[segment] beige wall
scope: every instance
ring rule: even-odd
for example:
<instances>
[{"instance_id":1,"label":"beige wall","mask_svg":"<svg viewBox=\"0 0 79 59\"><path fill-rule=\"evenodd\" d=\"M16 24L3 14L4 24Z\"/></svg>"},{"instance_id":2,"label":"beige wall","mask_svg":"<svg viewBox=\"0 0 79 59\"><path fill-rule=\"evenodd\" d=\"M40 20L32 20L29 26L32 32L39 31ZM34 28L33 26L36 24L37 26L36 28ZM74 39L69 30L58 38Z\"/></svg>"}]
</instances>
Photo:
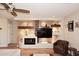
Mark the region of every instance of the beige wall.
<instances>
[{"instance_id":1,"label":"beige wall","mask_svg":"<svg viewBox=\"0 0 79 59\"><path fill-rule=\"evenodd\" d=\"M75 22L79 22L79 12L78 12L74 14L66 18L65 17L64 24L64 36L65 40L69 41L70 42L70 46L77 48L79 51L79 28L76 28L75 26ZM74 31L73 32L69 32L67 27L68 21L72 21L73 19L74 23Z\"/></svg>"},{"instance_id":2,"label":"beige wall","mask_svg":"<svg viewBox=\"0 0 79 59\"><path fill-rule=\"evenodd\" d=\"M17 35L18 37L17 32L17 22L13 21L12 24L12 30L13 36L12 34L13 40L12 38L11 43L16 43L17 41Z\"/></svg>"}]
</instances>

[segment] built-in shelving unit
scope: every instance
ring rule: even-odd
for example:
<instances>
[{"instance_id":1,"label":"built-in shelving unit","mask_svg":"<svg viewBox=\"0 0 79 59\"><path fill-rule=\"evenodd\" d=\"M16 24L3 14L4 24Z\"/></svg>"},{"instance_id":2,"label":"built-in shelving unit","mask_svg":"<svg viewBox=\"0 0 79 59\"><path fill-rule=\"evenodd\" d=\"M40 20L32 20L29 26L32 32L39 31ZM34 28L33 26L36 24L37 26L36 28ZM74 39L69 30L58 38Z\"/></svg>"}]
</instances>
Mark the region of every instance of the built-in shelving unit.
<instances>
[{"instance_id":1,"label":"built-in shelving unit","mask_svg":"<svg viewBox=\"0 0 79 59\"><path fill-rule=\"evenodd\" d=\"M28 21L20 22L22 21L19 22L20 24L19 23L17 27L19 31L20 32L26 36L31 34L36 36L36 32L37 28L44 27L46 25L51 28L52 28L52 38L39 38L39 40L36 40L40 42L38 43L52 43L59 39L60 39L61 35L61 22L60 21L56 21L52 20L54 21L47 20L49 21L41 20L35 20L33 21Z\"/></svg>"}]
</instances>

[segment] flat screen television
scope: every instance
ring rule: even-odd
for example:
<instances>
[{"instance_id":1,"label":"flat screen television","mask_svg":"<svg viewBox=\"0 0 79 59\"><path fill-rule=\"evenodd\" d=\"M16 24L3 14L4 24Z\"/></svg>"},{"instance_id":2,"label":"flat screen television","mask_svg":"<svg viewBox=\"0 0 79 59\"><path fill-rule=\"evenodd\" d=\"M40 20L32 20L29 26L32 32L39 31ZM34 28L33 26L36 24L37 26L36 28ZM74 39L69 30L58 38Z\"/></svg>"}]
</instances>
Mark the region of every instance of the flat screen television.
<instances>
[{"instance_id":1,"label":"flat screen television","mask_svg":"<svg viewBox=\"0 0 79 59\"><path fill-rule=\"evenodd\" d=\"M52 28L38 28L37 31L37 37L40 38L51 38L52 36Z\"/></svg>"}]
</instances>

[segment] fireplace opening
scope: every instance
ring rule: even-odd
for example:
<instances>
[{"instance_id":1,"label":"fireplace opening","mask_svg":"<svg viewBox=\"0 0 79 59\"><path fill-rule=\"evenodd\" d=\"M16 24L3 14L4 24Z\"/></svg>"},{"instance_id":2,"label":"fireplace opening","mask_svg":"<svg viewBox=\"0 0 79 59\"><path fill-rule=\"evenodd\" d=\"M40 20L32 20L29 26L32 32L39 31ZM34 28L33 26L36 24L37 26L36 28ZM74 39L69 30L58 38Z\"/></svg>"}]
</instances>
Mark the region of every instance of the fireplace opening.
<instances>
[{"instance_id":1,"label":"fireplace opening","mask_svg":"<svg viewBox=\"0 0 79 59\"><path fill-rule=\"evenodd\" d=\"M36 43L36 42L35 38L24 38L24 44L27 45L35 45Z\"/></svg>"}]
</instances>

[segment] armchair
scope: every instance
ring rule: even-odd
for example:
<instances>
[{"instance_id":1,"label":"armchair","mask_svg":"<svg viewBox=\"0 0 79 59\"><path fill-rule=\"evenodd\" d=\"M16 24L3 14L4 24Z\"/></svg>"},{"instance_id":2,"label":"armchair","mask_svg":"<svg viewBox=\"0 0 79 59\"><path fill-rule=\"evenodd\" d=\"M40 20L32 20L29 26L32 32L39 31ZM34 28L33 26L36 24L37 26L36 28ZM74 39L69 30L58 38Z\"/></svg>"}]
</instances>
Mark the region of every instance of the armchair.
<instances>
[{"instance_id":1,"label":"armchair","mask_svg":"<svg viewBox=\"0 0 79 59\"><path fill-rule=\"evenodd\" d=\"M54 52L65 56L66 55L68 54L68 48L69 42L64 40L58 40L53 44L53 48Z\"/></svg>"}]
</instances>

